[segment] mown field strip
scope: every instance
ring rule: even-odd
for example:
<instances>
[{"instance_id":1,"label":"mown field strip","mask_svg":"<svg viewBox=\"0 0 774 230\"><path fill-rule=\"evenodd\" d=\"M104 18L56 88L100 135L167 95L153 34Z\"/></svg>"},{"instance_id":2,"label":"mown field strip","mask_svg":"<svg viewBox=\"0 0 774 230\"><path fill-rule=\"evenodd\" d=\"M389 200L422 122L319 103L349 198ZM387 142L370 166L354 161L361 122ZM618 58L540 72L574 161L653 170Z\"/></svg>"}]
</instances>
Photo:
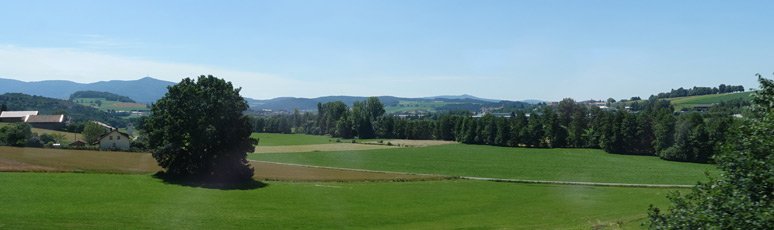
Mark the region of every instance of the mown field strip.
<instances>
[{"instance_id":1,"label":"mown field strip","mask_svg":"<svg viewBox=\"0 0 774 230\"><path fill-rule=\"evenodd\" d=\"M416 173L391 171L373 170L346 168L321 166L274 162L250 160L252 162L274 164L293 166L338 170L365 172L374 173L399 174L445 178L454 179L454 178L470 180L500 182L517 183L532 184L547 184L570 185L595 186L618 187L628 187L651 188L690 188L694 185L664 184L643 184L621 183L588 182L570 181L531 180L519 179L493 178L465 176L458 176L435 174Z\"/></svg>"},{"instance_id":2,"label":"mown field strip","mask_svg":"<svg viewBox=\"0 0 774 230\"><path fill-rule=\"evenodd\" d=\"M665 161L653 156L638 156L609 154L597 149L542 149L498 147L478 145L449 144L433 146L352 151L250 154L248 158L253 160L356 169L362 169L397 172L404 172L489 178L506 178L545 181L572 181L602 183L647 184L664 184L687 185L706 180L705 172L716 175L718 171L714 165Z\"/></svg>"},{"instance_id":3,"label":"mown field strip","mask_svg":"<svg viewBox=\"0 0 774 230\"><path fill-rule=\"evenodd\" d=\"M287 163L276 162L253 160L248 160L251 162L261 163L268 164L273 164L290 166L303 167L315 168L336 170L351 171L363 172L372 173L395 174L409 175L424 176L432 177L449 178L461 178L459 177L451 176L447 175L435 174L417 173L405 172L385 171L379 170L373 170L361 169L347 168L333 167L310 165L299 164Z\"/></svg>"},{"instance_id":4,"label":"mown field strip","mask_svg":"<svg viewBox=\"0 0 774 230\"><path fill-rule=\"evenodd\" d=\"M552 229L599 229L608 228L639 229L650 204L661 207L668 205L666 196L673 189L602 187L507 183L497 183L469 180L444 180L405 182L355 182L349 183L327 182L270 182L266 187L244 190L225 190L175 185L144 175L128 174L63 173L0 173L0 229L294 229Z\"/></svg>"}]
</instances>

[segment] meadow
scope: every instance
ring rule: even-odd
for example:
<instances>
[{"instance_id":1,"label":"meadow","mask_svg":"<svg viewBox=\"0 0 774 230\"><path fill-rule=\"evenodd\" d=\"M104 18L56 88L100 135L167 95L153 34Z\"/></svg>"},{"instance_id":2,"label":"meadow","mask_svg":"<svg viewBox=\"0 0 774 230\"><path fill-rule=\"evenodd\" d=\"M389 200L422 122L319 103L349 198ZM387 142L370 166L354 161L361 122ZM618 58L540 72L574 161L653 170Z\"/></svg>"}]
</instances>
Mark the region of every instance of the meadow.
<instances>
[{"instance_id":1,"label":"meadow","mask_svg":"<svg viewBox=\"0 0 774 230\"><path fill-rule=\"evenodd\" d=\"M714 104L719 103L725 101L729 101L739 99L744 99L749 100L753 92L749 90L749 92L734 93L722 94L717 94L694 96L683 97L673 98L667 98L675 108L676 111L679 111L684 108L691 108L698 105L703 105Z\"/></svg>"},{"instance_id":2,"label":"meadow","mask_svg":"<svg viewBox=\"0 0 774 230\"><path fill-rule=\"evenodd\" d=\"M270 182L265 187L249 190L218 190L167 184L146 175L129 175L53 173L0 173L0 216L0 228L61 229L66 228L144 229L149 228L202 229L233 229L237 228L266 229L308 228L321 229L360 228L395 229L504 228L535 229L557 228L586 229L596 225L620 225L625 228L638 228L649 204L665 205L667 201L664 197L669 190L663 189L514 184L458 180L389 183L381 182L321 183Z\"/></svg>"},{"instance_id":3,"label":"meadow","mask_svg":"<svg viewBox=\"0 0 774 230\"><path fill-rule=\"evenodd\" d=\"M301 228L328 229L355 228L398 229L498 228L521 229L575 229L606 228L641 229L649 204L664 207L667 203L666 194L679 189L508 183L458 179L454 177L402 174L313 167L306 165L438 174L453 176L480 176L524 179L667 184L691 184L704 178L703 172L713 166L663 161L654 157L615 155L589 149L532 149L469 145L440 142L420 147L402 147L368 144L326 143L331 138L320 136L277 134L255 134L263 139L259 146L306 149L316 146L374 146L380 149L361 150L353 149L326 152L250 153L251 164L255 169L255 179L265 183L261 188L228 190L193 187L166 183L150 175L160 169L149 153L135 153L0 147L0 172L0 182L0 228L24 229L101 228L129 229L162 228L203 229L266 228L272 229ZM297 163L303 165L286 165L271 162Z\"/></svg>"},{"instance_id":4,"label":"meadow","mask_svg":"<svg viewBox=\"0 0 774 230\"><path fill-rule=\"evenodd\" d=\"M248 158L256 160L311 165L361 169L438 174L457 176L469 176L514 179L568 181L649 184L680 184L691 185L705 178L704 171L716 172L713 165L666 161L652 156L640 156L609 154L597 149L545 149L500 147L477 145L450 144L417 148L379 149L375 150L297 153L277 153L251 154Z\"/></svg>"},{"instance_id":5,"label":"meadow","mask_svg":"<svg viewBox=\"0 0 774 230\"><path fill-rule=\"evenodd\" d=\"M336 143L337 138L333 138L326 136L315 135L297 134L286 134L264 133L254 133L250 136L254 138L260 138L259 146L289 146L302 145L323 144L327 144ZM344 142L352 140L345 140L337 139Z\"/></svg>"}]
</instances>

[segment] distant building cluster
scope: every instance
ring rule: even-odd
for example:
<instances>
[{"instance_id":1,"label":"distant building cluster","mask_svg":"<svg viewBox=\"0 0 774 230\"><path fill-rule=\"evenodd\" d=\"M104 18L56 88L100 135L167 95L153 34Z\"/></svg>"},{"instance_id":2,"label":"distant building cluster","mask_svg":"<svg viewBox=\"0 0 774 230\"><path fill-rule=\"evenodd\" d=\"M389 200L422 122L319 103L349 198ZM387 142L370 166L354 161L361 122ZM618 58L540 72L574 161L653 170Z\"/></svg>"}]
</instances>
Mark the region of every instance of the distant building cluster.
<instances>
[{"instance_id":1,"label":"distant building cluster","mask_svg":"<svg viewBox=\"0 0 774 230\"><path fill-rule=\"evenodd\" d=\"M66 122L65 116L63 114L53 115L39 115L39 111L2 111L0 114L0 122L15 123L26 123L35 128L54 130L60 130L65 126ZM119 132L116 128L101 122L95 121L92 122L106 129L106 133L99 137L98 141L90 144L98 145L100 150L129 150L131 145L132 140L129 134ZM87 143L80 140L77 140L69 145L72 147L84 147Z\"/></svg>"},{"instance_id":2,"label":"distant building cluster","mask_svg":"<svg viewBox=\"0 0 774 230\"><path fill-rule=\"evenodd\" d=\"M63 114L55 115L39 115L37 111L2 111L0 114L0 122L4 122L15 123L20 122L27 123L31 126L36 128L49 129L54 129L54 130L63 128L65 124L65 117Z\"/></svg>"}]
</instances>

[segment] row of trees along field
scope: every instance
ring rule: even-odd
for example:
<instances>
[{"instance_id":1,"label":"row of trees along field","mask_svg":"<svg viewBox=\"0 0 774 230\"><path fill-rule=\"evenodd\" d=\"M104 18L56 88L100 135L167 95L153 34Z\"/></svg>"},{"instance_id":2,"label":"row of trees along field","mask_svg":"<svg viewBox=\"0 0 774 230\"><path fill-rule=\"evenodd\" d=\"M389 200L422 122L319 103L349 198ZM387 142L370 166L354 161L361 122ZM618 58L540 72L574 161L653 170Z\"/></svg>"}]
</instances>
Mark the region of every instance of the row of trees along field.
<instances>
[{"instance_id":1,"label":"row of trees along field","mask_svg":"<svg viewBox=\"0 0 774 230\"><path fill-rule=\"evenodd\" d=\"M717 87L695 87L688 89L681 88L673 89L667 93L660 93L655 96L658 98L672 98L679 97L694 96L714 94L718 94L740 92L746 91L742 85L737 85L739 86L721 84Z\"/></svg>"},{"instance_id":2,"label":"row of trees along field","mask_svg":"<svg viewBox=\"0 0 774 230\"><path fill-rule=\"evenodd\" d=\"M655 154L663 159L707 163L726 138L728 131L737 123L732 114L739 113L748 103L742 100L719 104L706 113L691 112L687 113L675 113L669 101L655 99L633 102L628 110L620 109L606 110L580 103L568 98L561 101L555 106L540 106L528 112L512 113L509 118L490 115L475 118L466 112L437 114L417 119L404 119L384 114L384 107L377 97L373 97L361 102L355 103L351 109L342 102L331 102L318 105L318 114L295 112L291 115L280 115L268 117L253 117L254 131L277 133L301 133L321 135L330 135L334 137L367 139L372 138L431 139L457 141L462 143L517 147L554 148L600 148L610 153L648 155Z\"/></svg>"}]
</instances>

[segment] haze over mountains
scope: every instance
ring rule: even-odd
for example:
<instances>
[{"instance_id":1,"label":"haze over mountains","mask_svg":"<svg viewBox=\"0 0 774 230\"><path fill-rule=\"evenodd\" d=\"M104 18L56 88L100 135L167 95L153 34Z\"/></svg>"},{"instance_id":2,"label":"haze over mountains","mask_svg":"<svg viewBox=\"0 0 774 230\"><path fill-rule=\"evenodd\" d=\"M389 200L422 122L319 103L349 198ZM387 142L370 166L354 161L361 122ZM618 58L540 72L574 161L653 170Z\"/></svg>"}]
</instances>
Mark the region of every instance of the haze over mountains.
<instances>
[{"instance_id":1,"label":"haze over mountains","mask_svg":"<svg viewBox=\"0 0 774 230\"><path fill-rule=\"evenodd\" d=\"M108 92L124 96L127 96L140 103L150 103L154 102L163 96L167 91L167 87L176 83L155 79L150 77L146 77L136 80L117 80L103 81L91 83L80 83L64 80L50 80L34 82L28 82L11 79L0 78L0 93L21 93L61 99L67 100L71 94L77 91L84 91L88 90L95 91Z\"/></svg>"},{"instance_id":2,"label":"haze over mountains","mask_svg":"<svg viewBox=\"0 0 774 230\"><path fill-rule=\"evenodd\" d=\"M114 80L89 83L80 83L64 80L52 80L29 82L11 79L0 78L0 93L21 93L67 100L73 92L86 90L108 92L128 97L140 103L153 103L165 94L168 86L175 84L174 82L165 81L149 77L145 77L137 80ZM356 101L362 101L367 97L357 96L324 96L326 97L310 98L282 97L265 100L246 98L252 110L285 110L290 111L294 109L311 111L317 109L317 103L323 103L337 101L341 101L351 106ZM390 96L379 96L380 100L386 105L397 105L401 102L424 103L436 101L451 103L490 104L501 102L505 100L479 98L471 95L449 95L418 98L406 98ZM530 100L526 103L540 103L536 100Z\"/></svg>"}]
</instances>

